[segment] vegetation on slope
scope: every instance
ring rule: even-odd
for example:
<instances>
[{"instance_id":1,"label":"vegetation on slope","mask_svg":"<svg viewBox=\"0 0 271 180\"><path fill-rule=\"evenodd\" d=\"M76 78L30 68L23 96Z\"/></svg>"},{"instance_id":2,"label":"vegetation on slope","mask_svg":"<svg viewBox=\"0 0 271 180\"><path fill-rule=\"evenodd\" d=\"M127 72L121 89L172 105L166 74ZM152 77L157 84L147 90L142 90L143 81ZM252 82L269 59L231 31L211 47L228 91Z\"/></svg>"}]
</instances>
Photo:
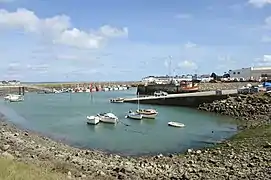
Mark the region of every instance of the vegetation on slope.
<instances>
[{"instance_id":1,"label":"vegetation on slope","mask_svg":"<svg viewBox=\"0 0 271 180\"><path fill-rule=\"evenodd\" d=\"M7 159L9 158L0 157L0 180L63 180L65 179L63 174L60 174L52 172L44 168L39 167L32 165L22 163L15 160Z\"/></svg>"}]
</instances>

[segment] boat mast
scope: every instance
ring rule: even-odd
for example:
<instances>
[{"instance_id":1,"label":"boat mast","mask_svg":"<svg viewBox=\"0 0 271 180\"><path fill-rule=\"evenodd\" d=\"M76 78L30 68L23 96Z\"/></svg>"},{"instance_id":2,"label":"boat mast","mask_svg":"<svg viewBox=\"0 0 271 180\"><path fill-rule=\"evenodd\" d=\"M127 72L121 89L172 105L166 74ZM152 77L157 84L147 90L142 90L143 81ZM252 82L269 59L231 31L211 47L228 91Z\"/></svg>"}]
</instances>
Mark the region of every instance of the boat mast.
<instances>
[{"instance_id":1,"label":"boat mast","mask_svg":"<svg viewBox=\"0 0 271 180\"><path fill-rule=\"evenodd\" d=\"M138 111L139 109L139 91L137 95L138 103Z\"/></svg>"}]
</instances>

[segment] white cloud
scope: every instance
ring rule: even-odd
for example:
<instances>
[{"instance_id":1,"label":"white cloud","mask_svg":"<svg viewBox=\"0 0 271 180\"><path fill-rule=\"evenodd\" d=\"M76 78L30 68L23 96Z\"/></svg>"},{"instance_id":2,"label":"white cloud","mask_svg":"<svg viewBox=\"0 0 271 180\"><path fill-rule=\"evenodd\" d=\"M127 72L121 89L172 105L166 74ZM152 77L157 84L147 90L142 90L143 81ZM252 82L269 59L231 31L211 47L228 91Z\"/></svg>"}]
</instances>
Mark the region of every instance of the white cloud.
<instances>
[{"instance_id":1,"label":"white cloud","mask_svg":"<svg viewBox=\"0 0 271 180\"><path fill-rule=\"evenodd\" d=\"M265 21L265 28L270 29L271 29L271 16L270 16L266 18Z\"/></svg>"},{"instance_id":2,"label":"white cloud","mask_svg":"<svg viewBox=\"0 0 271 180\"><path fill-rule=\"evenodd\" d=\"M271 64L271 55L264 55L262 56L264 57L255 59L256 62L258 66L270 66Z\"/></svg>"},{"instance_id":3,"label":"white cloud","mask_svg":"<svg viewBox=\"0 0 271 180\"><path fill-rule=\"evenodd\" d=\"M271 36L264 35L262 38L262 42L271 42Z\"/></svg>"},{"instance_id":4,"label":"white cloud","mask_svg":"<svg viewBox=\"0 0 271 180\"><path fill-rule=\"evenodd\" d=\"M69 16L63 15L58 15L53 17L42 19L37 16L34 12L26 9L18 9L14 12L10 12L1 8L0 13L0 27L4 27L14 29L24 30L25 32L34 33L43 36L47 39L49 38L52 43L65 45L78 48L89 48L87 49L95 48L99 48L108 38L127 37L128 35L128 27L120 28L113 27L109 25L105 25L101 27L97 30L92 30L88 32L73 27Z\"/></svg>"},{"instance_id":5,"label":"white cloud","mask_svg":"<svg viewBox=\"0 0 271 180\"><path fill-rule=\"evenodd\" d=\"M255 7L260 8L261 8L269 4L271 4L271 0L250 0L247 2Z\"/></svg>"},{"instance_id":6,"label":"white cloud","mask_svg":"<svg viewBox=\"0 0 271 180\"><path fill-rule=\"evenodd\" d=\"M185 68L194 70L198 68L197 64L195 62L187 60L183 61L178 64L178 67L183 68Z\"/></svg>"},{"instance_id":7,"label":"white cloud","mask_svg":"<svg viewBox=\"0 0 271 180\"><path fill-rule=\"evenodd\" d=\"M57 59L62 60L76 60L80 57L73 55L68 55L62 54L64 55L61 54L59 55L57 55Z\"/></svg>"},{"instance_id":8,"label":"white cloud","mask_svg":"<svg viewBox=\"0 0 271 180\"><path fill-rule=\"evenodd\" d=\"M197 46L197 44L191 42L188 42L185 44L185 48L192 48Z\"/></svg>"},{"instance_id":9,"label":"white cloud","mask_svg":"<svg viewBox=\"0 0 271 180\"><path fill-rule=\"evenodd\" d=\"M25 67L29 70L38 71L47 71L49 67L49 65L47 64L29 64Z\"/></svg>"},{"instance_id":10,"label":"white cloud","mask_svg":"<svg viewBox=\"0 0 271 180\"><path fill-rule=\"evenodd\" d=\"M177 14L175 17L175 18L180 19L188 19L192 18L192 15L190 14L184 13L182 14Z\"/></svg>"}]
</instances>

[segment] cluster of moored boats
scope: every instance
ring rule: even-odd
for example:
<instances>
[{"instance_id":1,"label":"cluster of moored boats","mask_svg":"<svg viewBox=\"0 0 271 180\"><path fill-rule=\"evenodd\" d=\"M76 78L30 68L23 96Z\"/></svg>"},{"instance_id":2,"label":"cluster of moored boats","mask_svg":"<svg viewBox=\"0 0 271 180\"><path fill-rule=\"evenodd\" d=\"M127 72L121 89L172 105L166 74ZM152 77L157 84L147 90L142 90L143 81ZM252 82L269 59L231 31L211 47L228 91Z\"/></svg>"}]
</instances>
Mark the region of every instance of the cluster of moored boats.
<instances>
[{"instance_id":1,"label":"cluster of moored boats","mask_svg":"<svg viewBox=\"0 0 271 180\"><path fill-rule=\"evenodd\" d=\"M97 124L100 122L106 123L110 123L114 124L118 122L118 117L112 113L110 112L108 113L100 113L96 115L92 116L87 116L87 123L90 124L96 125ZM124 117L127 118L139 120L140 120L144 118L153 119L157 116L158 112L156 110L152 109L139 109L135 112L134 112L130 110L126 116Z\"/></svg>"},{"instance_id":2,"label":"cluster of moored boats","mask_svg":"<svg viewBox=\"0 0 271 180\"><path fill-rule=\"evenodd\" d=\"M125 117L126 118L137 120L141 120L145 118L148 119L155 119L159 112L154 109L143 109L139 107L139 97L138 100L138 109L135 111L130 110ZM102 113L94 116L87 116L87 123L90 124L95 125L99 123L100 122L108 123L112 123L114 124L118 122L118 117L112 113ZM169 122L168 123L169 126L178 127L184 127L185 125L181 123L177 122L171 122L173 121ZM114 99L110 99L110 102L113 103L123 103L125 99L123 98L116 98Z\"/></svg>"},{"instance_id":3,"label":"cluster of moored boats","mask_svg":"<svg viewBox=\"0 0 271 180\"><path fill-rule=\"evenodd\" d=\"M125 85L121 86L120 85L112 86L103 86L105 87L99 86L94 86L90 85L89 87L79 87L79 86L75 88L63 88L59 90L55 89L52 90L52 93L69 93L67 92L75 93L90 92L107 91L116 91L127 90L131 87Z\"/></svg>"}]
</instances>

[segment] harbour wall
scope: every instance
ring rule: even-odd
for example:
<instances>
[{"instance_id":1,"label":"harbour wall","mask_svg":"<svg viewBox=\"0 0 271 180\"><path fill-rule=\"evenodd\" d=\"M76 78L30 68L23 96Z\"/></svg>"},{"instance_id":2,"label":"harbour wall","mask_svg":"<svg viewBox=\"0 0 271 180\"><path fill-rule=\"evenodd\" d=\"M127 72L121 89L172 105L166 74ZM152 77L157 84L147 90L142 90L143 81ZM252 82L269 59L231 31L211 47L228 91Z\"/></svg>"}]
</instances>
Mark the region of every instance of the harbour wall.
<instances>
[{"instance_id":1,"label":"harbour wall","mask_svg":"<svg viewBox=\"0 0 271 180\"><path fill-rule=\"evenodd\" d=\"M226 99L230 96L237 96L237 94L225 95L227 94L223 94L221 95L211 95L205 96L207 95L201 96L192 96L178 97L162 98L152 99L148 99L140 100L140 104L162 105L175 106L180 106L194 108L198 108L200 104L207 103L212 103L213 101ZM138 100L134 99L132 100L127 100L124 102L134 103L138 103Z\"/></svg>"},{"instance_id":2,"label":"harbour wall","mask_svg":"<svg viewBox=\"0 0 271 180\"><path fill-rule=\"evenodd\" d=\"M162 91L166 92L170 94L175 94L181 91L181 87L180 86L170 85L164 85L156 84L154 85L146 85L148 86L143 85L139 85L137 88L137 93L140 95L153 95L155 91Z\"/></svg>"}]
</instances>

